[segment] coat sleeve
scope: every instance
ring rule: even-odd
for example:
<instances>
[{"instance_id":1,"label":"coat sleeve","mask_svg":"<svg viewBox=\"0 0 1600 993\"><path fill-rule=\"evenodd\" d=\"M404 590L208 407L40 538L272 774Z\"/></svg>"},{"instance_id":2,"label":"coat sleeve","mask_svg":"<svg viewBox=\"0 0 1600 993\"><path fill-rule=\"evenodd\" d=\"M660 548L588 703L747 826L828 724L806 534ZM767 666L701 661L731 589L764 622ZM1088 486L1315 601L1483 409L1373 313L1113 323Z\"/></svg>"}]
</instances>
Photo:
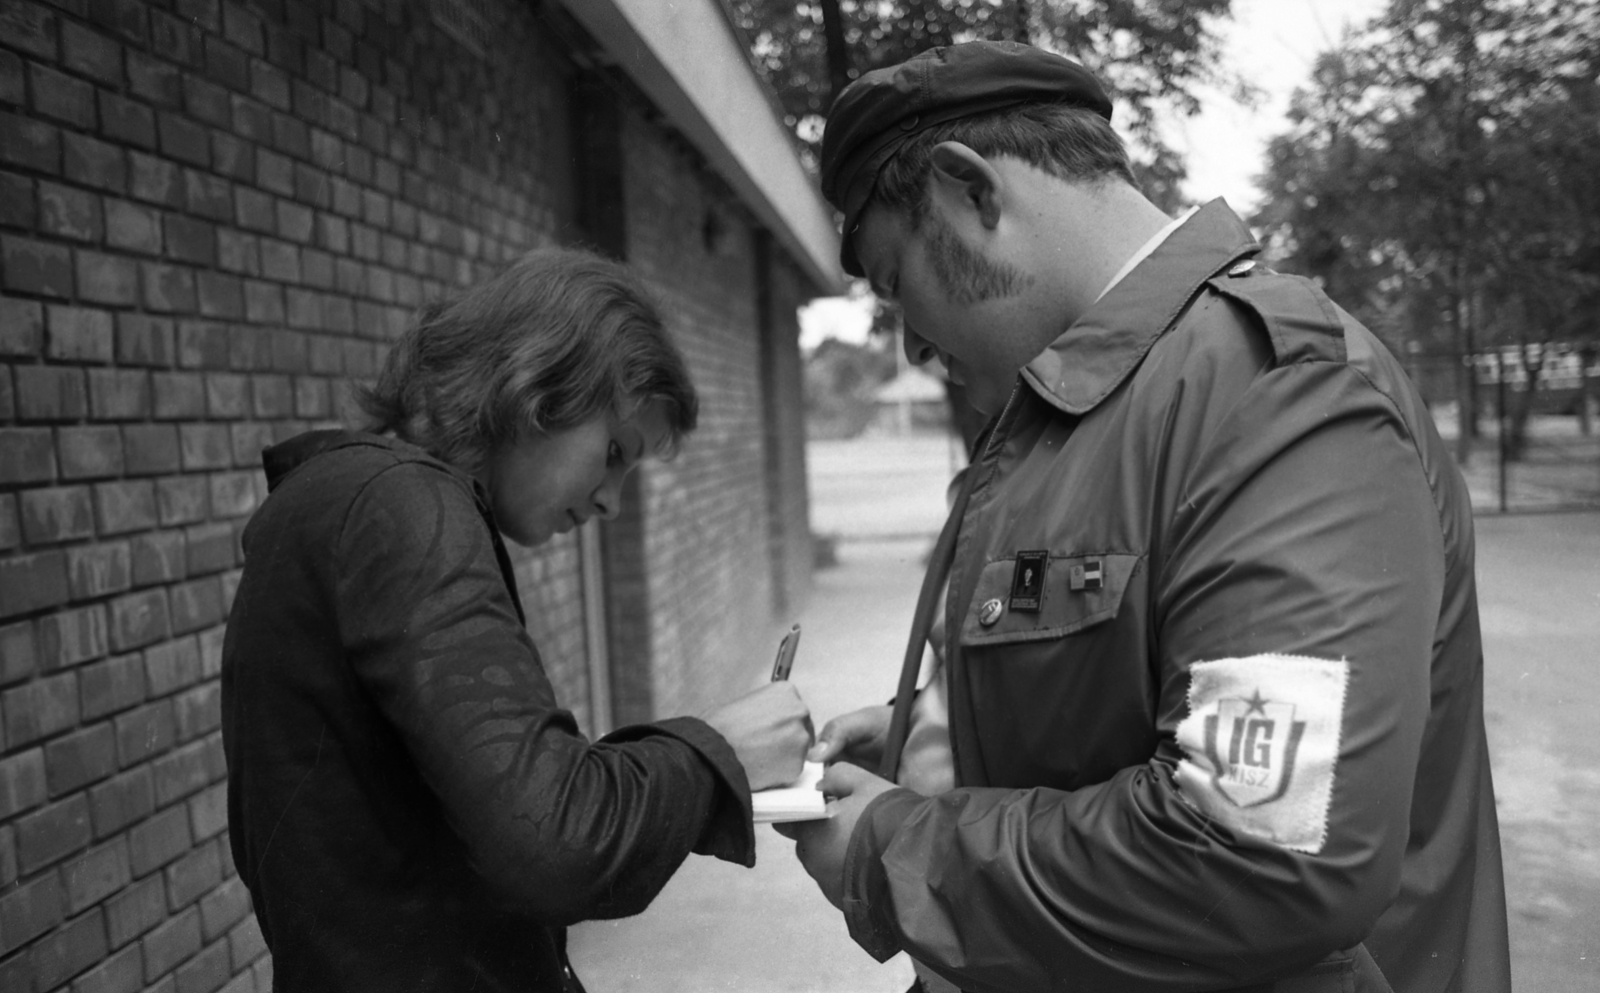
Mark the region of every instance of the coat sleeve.
<instances>
[{"instance_id":1,"label":"coat sleeve","mask_svg":"<svg viewBox=\"0 0 1600 993\"><path fill-rule=\"evenodd\" d=\"M480 874L522 911L551 924L635 914L644 909L691 850L751 866L754 858L749 789L742 767L723 738L699 719L681 718L621 730L594 744L582 737L570 712L561 709L508 590L490 532L470 493L458 481L427 465L403 462L376 475L356 497L337 542L339 631L355 677L397 732Z\"/></svg>"},{"instance_id":2,"label":"coat sleeve","mask_svg":"<svg viewBox=\"0 0 1600 993\"><path fill-rule=\"evenodd\" d=\"M1192 990L1243 985L1293 973L1362 940L1399 888L1415 771L1428 712L1432 647L1445 572L1438 514L1407 426L1387 397L1342 363L1304 363L1266 371L1184 469L1178 506L1150 572L1154 658L1127 660L1157 672L1157 751L1148 761L1076 790L961 789L927 800L900 789L876 798L853 833L845 869L847 921L858 942L880 959L904 948L968 990Z\"/></svg>"}]
</instances>

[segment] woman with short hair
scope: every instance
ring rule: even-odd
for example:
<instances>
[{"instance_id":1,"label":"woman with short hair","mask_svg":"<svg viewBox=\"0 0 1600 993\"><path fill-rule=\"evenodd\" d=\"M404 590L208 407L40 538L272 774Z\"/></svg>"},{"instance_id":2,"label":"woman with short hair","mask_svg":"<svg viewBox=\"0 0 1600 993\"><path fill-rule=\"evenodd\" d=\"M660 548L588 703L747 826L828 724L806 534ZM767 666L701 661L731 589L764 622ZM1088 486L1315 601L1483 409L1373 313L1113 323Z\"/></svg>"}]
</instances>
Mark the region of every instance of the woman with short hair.
<instances>
[{"instance_id":1,"label":"woman with short hair","mask_svg":"<svg viewBox=\"0 0 1600 993\"><path fill-rule=\"evenodd\" d=\"M244 531L245 564L226 632L222 678L232 851L273 957L276 988L288 990L581 990L565 960L565 924L641 912L691 850L751 866L755 862L749 791L793 780L811 736L807 710L788 684L769 685L700 719L684 717L626 728L591 744L559 705L530 638L501 535L528 547L619 510L623 480L643 459L669 457L697 420L697 400L683 363L646 295L624 267L584 252L542 249L448 300L430 306L395 347L377 384L362 395L368 431L310 431L263 453L271 493Z\"/></svg>"}]
</instances>

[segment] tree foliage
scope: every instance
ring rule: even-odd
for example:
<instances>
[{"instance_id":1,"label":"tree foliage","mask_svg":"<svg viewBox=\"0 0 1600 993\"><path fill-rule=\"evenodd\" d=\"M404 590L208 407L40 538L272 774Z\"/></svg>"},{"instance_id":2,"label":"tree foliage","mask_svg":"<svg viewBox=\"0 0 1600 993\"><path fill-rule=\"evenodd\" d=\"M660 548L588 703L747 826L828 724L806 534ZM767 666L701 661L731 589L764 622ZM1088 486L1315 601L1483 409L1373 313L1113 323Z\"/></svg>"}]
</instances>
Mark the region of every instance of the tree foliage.
<instances>
[{"instance_id":1,"label":"tree foliage","mask_svg":"<svg viewBox=\"0 0 1600 993\"><path fill-rule=\"evenodd\" d=\"M1309 85L1293 97L1289 130L1271 143L1261 185L1267 196L1256 218L1289 268L1319 277L1335 297L1400 346L1414 343L1433 353L1463 355L1494 347L1519 346L1531 357L1534 344L1596 337L1600 310L1600 0L1393 0L1384 15L1318 62ZM1471 382L1462 379L1463 445L1476 427Z\"/></svg>"},{"instance_id":2,"label":"tree foliage","mask_svg":"<svg viewBox=\"0 0 1600 993\"><path fill-rule=\"evenodd\" d=\"M900 62L930 47L977 39L1024 41L1078 58L1104 81L1116 100L1119 125L1134 137L1140 150L1138 166L1154 200L1174 205L1183 172L1181 160L1160 138L1157 116L1163 108L1188 115L1198 111L1197 87L1216 84L1248 99L1253 91L1223 69L1216 23L1230 14L1231 0L738 0L730 0L734 16L747 37L757 66L775 88L789 123L813 154L839 80ZM827 44L830 27L843 48Z\"/></svg>"}]
</instances>

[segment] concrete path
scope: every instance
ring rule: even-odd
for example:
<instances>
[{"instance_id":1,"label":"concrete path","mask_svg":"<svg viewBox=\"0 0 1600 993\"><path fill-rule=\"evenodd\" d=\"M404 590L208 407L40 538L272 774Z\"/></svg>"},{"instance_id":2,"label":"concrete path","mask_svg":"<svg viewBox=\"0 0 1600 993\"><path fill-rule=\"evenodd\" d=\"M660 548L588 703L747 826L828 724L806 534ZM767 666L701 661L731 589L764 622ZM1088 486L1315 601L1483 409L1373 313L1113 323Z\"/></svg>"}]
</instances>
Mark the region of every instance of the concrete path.
<instances>
[{"instance_id":1,"label":"concrete path","mask_svg":"<svg viewBox=\"0 0 1600 993\"><path fill-rule=\"evenodd\" d=\"M753 871L694 855L644 914L623 921L586 923L571 931L573 965L591 993L694 993L723 990L750 993L904 993L913 975L904 955L880 966L848 937L841 916L824 898L794 858L792 844L767 826L757 825L757 864ZM799 618L804 632L792 679L810 705L819 728L832 716L892 697L930 539L841 543L839 566L817 572L811 599Z\"/></svg>"}]
</instances>

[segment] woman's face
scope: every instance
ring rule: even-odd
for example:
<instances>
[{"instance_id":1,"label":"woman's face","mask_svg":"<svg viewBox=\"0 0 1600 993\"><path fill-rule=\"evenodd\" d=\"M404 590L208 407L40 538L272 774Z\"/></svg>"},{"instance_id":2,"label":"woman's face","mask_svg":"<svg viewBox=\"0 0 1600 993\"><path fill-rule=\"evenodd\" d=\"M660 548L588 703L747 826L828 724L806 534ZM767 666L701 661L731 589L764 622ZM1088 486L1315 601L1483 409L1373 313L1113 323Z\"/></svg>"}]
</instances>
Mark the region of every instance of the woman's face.
<instances>
[{"instance_id":1,"label":"woman's face","mask_svg":"<svg viewBox=\"0 0 1600 993\"><path fill-rule=\"evenodd\" d=\"M660 451L669 430L661 403L654 402L642 405L626 420L604 412L572 427L545 433L531 433L514 442L503 444L491 453L479 478L487 490L498 528L508 540L529 547L547 542L554 534L568 532L593 517L612 519L619 513L621 488L626 475L644 459Z\"/></svg>"}]
</instances>

